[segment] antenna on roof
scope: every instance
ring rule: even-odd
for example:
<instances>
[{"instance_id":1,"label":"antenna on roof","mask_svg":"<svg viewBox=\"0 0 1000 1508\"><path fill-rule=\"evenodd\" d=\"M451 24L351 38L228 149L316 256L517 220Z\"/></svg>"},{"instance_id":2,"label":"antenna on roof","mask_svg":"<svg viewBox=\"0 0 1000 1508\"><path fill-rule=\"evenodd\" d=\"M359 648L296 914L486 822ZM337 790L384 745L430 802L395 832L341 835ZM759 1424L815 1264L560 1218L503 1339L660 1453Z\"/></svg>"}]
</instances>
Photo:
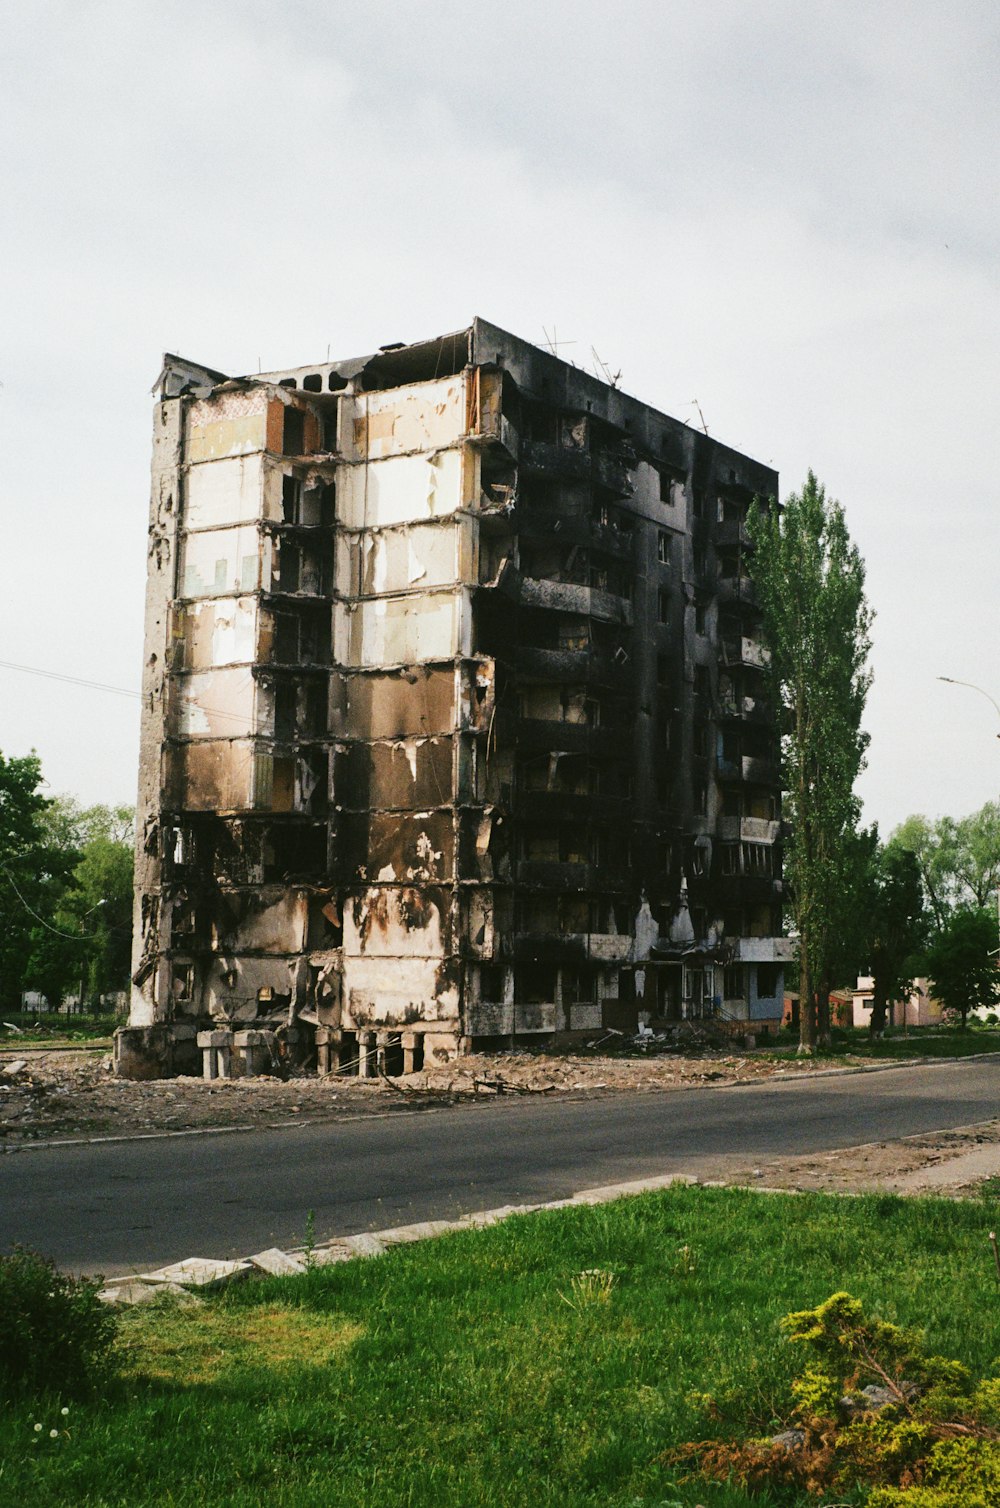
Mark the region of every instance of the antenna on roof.
<instances>
[{"instance_id":1,"label":"antenna on roof","mask_svg":"<svg viewBox=\"0 0 1000 1508\"><path fill-rule=\"evenodd\" d=\"M699 402L696 397L688 406L692 406L696 408L698 413L703 432L708 435L709 431Z\"/></svg>"},{"instance_id":2,"label":"antenna on roof","mask_svg":"<svg viewBox=\"0 0 1000 1508\"><path fill-rule=\"evenodd\" d=\"M604 380L614 389L618 388L622 375L621 368L613 375L608 365L599 355L596 349L592 344L591 349L595 364L595 375L599 376L603 375ZM598 366L601 372L596 371Z\"/></svg>"},{"instance_id":3,"label":"antenna on roof","mask_svg":"<svg viewBox=\"0 0 1000 1508\"><path fill-rule=\"evenodd\" d=\"M559 342L556 337L557 333L556 328L553 324L552 334L550 336L546 327L542 327L546 344L551 354L558 357L559 349L560 345L568 345L578 343L574 340L566 340Z\"/></svg>"}]
</instances>

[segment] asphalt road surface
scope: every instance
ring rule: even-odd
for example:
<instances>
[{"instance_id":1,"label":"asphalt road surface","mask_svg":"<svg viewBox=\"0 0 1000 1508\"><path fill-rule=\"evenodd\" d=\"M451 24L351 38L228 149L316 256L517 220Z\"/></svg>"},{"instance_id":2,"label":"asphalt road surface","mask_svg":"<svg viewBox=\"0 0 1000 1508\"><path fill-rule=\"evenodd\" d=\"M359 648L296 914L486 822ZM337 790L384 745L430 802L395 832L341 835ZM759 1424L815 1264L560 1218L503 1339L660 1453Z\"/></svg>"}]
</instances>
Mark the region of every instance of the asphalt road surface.
<instances>
[{"instance_id":1,"label":"asphalt road surface","mask_svg":"<svg viewBox=\"0 0 1000 1508\"><path fill-rule=\"evenodd\" d=\"M1000 1115L1000 1055L992 1060L925 1065L883 1072L678 1092L625 1094L599 1099L507 1099L278 1130L218 1133L31 1149L0 1157L0 1250L18 1242L52 1256L63 1269L116 1275L193 1256L240 1256L273 1245L287 1247L302 1243L309 1210L314 1211L316 1240L505 1205L561 1198L583 1188L679 1171L711 1178L752 1160L815 1152L976 1123Z\"/></svg>"}]
</instances>

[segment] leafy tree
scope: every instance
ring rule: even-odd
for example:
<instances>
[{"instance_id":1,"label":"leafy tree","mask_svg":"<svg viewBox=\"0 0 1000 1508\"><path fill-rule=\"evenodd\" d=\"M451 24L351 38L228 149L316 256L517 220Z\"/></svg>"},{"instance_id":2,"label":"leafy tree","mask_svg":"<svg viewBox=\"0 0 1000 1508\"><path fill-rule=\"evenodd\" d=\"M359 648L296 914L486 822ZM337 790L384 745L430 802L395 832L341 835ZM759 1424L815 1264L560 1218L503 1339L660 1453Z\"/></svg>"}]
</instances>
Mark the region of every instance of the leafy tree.
<instances>
[{"instance_id":1,"label":"leafy tree","mask_svg":"<svg viewBox=\"0 0 1000 1508\"><path fill-rule=\"evenodd\" d=\"M958 820L946 816L932 822L922 815L912 815L892 834L895 842L914 853L936 925L941 928L952 911L960 907L983 908L1000 884L1000 802L987 802L979 811Z\"/></svg>"},{"instance_id":2,"label":"leafy tree","mask_svg":"<svg viewBox=\"0 0 1000 1508\"><path fill-rule=\"evenodd\" d=\"M963 908L956 911L946 919L927 951L927 964L933 992L948 1012L960 1017L961 1027L965 1029L969 1010L976 1007L991 1007L1000 999L1000 971L997 966L997 918L990 910Z\"/></svg>"},{"instance_id":3,"label":"leafy tree","mask_svg":"<svg viewBox=\"0 0 1000 1508\"><path fill-rule=\"evenodd\" d=\"M872 1037L881 1037L885 1028L887 1010L891 1002L906 996L920 967L920 951L926 934L926 916L919 864L914 854L891 840L876 851L869 893L869 965L873 980L873 1006L869 1030Z\"/></svg>"},{"instance_id":4,"label":"leafy tree","mask_svg":"<svg viewBox=\"0 0 1000 1508\"><path fill-rule=\"evenodd\" d=\"M800 1011L800 1053L814 1051L816 1024L812 1003L816 986L828 978L835 944L839 887L843 882L848 844L857 827L859 804L854 792L868 740L860 724L871 676L867 668L872 615L864 595L864 563L848 532L842 511L810 471L801 493L790 495L783 508L754 506L747 521L754 550L750 567L762 608L781 723L783 758L792 835L786 853L792 912L799 937Z\"/></svg>"},{"instance_id":5,"label":"leafy tree","mask_svg":"<svg viewBox=\"0 0 1000 1508\"><path fill-rule=\"evenodd\" d=\"M0 1007L7 1010L18 1009L35 933L46 926L46 916L52 910L80 853L71 846L53 844L46 817L52 802L42 794L41 760L33 753L26 756L6 758L0 753Z\"/></svg>"},{"instance_id":6,"label":"leafy tree","mask_svg":"<svg viewBox=\"0 0 1000 1508\"><path fill-rule=\"evenodd\" d=\"M880 848L877 826L846 833L836 879L831 874L831 891L828 901L830 928L825 960L826 974L818 981L817 1032L819 1043L830 1043L830 993L835 988L852 984L868 964L870 951L872 898Z\"/></svg>"},{"instance_id":7,"label":"leafy tree","mask_svg":"<svg viewBox=\"0 0 1000 1508\"><path fill-rule=\"evenodd\" d=\"M130 956L133 859L132 849L133 809L100 805L83 809L73 797L55 797L44 817L51 841L76 859L52 911L50 926L34 930L26 977L52 1001L78 990L84 1000L120 990L127 986Z\"/></svg>"}]
</instances>

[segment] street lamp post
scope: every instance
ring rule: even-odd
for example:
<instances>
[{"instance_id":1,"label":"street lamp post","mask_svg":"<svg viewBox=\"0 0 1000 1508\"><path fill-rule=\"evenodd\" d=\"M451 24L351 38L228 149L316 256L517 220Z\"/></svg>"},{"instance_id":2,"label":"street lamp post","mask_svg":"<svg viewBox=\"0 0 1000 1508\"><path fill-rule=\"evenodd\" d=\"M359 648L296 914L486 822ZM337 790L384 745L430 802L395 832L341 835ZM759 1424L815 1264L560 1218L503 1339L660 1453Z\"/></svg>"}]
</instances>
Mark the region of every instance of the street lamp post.
<instances>
[{"instance_id":1,"label":"street lamp post","mask_svg":"<svg viewBox=\"0 0 1000 1508\"><path fill-rule=\"evenodd\" d=\"M947 676L937 676L938 680L950 684L962 686L976 691L989 701L1000 719L1000 703L981 687L975 684ZM995 735L1000 739L1000 731Z\"/></svg>"}]
</instances>

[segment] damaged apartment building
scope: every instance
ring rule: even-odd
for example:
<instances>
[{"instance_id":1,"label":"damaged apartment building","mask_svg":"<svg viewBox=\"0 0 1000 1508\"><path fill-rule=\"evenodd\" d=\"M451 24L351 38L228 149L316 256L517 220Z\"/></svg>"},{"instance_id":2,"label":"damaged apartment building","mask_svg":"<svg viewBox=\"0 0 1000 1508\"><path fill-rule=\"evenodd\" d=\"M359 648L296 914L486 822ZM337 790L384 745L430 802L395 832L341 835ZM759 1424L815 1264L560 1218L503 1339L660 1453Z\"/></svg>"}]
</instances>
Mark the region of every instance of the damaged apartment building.
<instances>
[{"instance_id":1,"label":"damaged apartment building","mask_svg":"<svg viewBox=\"0 0 1000 1508\"><path fill-rule=\"evenodd\" d=\"M117 1038L117 1071L129 1075L256 1072L276 1057L328 1071L401 1074L464 1052L707 1016L758 1032L782 1017L781 834L778 749L744 523L751 500L777 496L775 472L479 318L465 331L355 359L237 378L167 355L155 403L138 824L134 973L130 1021Z\"/></svg>"}]
</instances>

